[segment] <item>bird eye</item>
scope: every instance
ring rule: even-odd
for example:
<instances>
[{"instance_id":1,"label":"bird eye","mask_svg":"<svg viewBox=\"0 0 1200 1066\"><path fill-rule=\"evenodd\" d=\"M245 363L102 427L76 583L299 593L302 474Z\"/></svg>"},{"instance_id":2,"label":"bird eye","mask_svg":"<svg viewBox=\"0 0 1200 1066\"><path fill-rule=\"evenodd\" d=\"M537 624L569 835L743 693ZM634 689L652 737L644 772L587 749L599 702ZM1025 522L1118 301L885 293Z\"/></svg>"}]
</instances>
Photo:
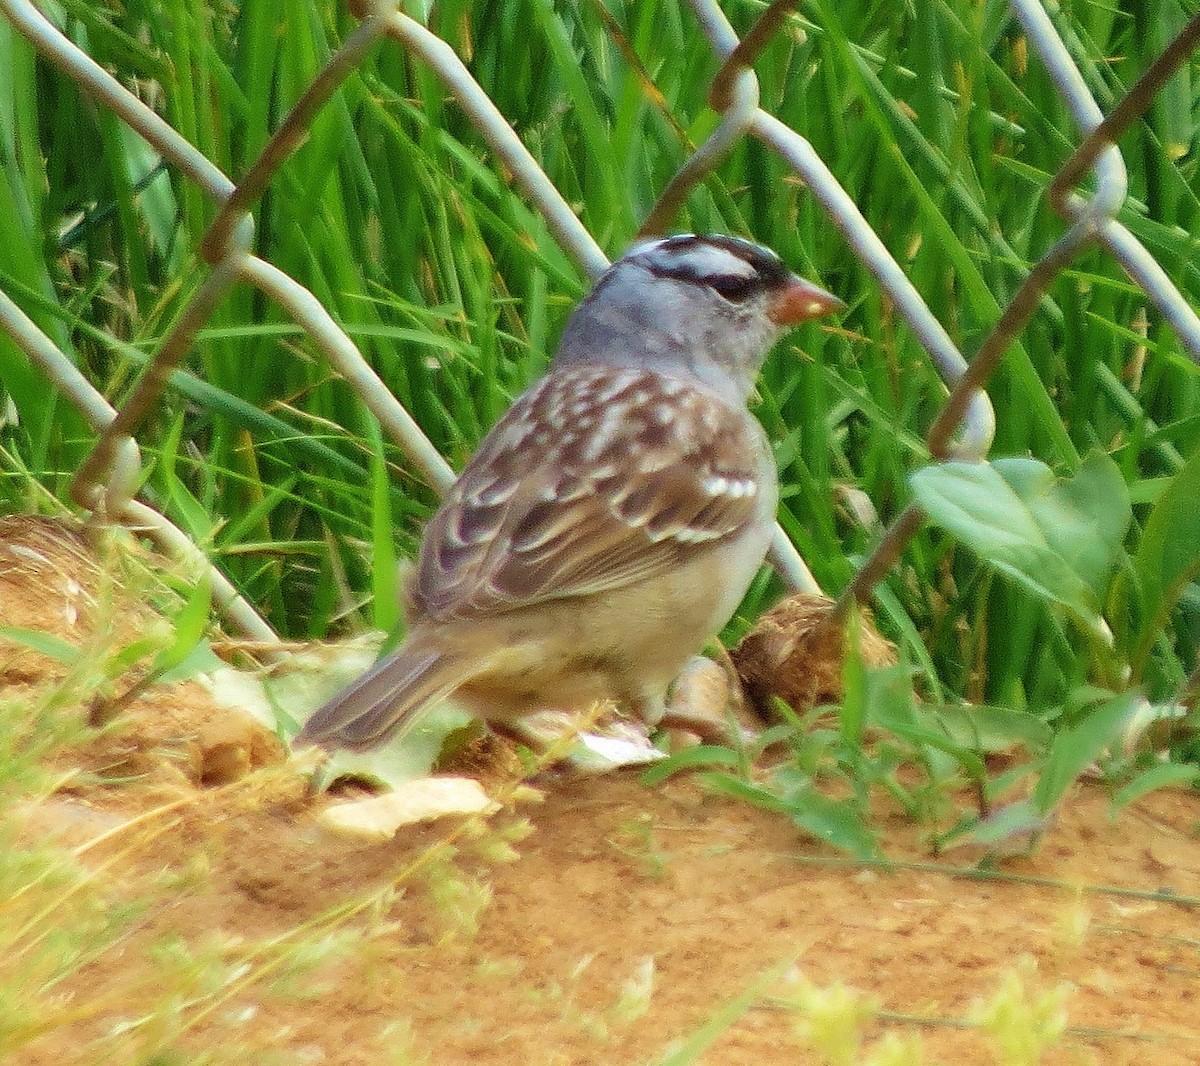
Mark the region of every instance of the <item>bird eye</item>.
<instances>
[{"instance_id":1,"label":"bird eye","mask_svg":"<svg viewBox=\"0 0 1200 1066\"><path fill-rule=\"evenodd\" d=\"M731 302L737 303L744 302L756 289L755 279L733 275L723 275L708 279L707 283L718 295Z\"/></svg>"}]
</instances>

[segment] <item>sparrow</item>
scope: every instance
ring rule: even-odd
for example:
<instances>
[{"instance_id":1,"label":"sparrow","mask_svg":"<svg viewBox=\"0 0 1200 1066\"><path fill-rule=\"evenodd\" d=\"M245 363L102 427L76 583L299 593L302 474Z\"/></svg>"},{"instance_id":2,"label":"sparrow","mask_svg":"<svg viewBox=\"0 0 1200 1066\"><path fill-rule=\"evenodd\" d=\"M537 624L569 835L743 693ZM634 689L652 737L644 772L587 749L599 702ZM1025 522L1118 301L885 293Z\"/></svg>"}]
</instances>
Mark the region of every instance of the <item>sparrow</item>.
<instances>
[{"instance_id":1,"label":"sparrow","mask_svg":"<svg viewBox=\"0 0 1200 1066\"><path fill-rule=\"evenodd\" d=\"M746 408L768 347L787 329L845 306L832 294L790 272L774 252L736 236L683 234L640 242L606 271L570 317L547 375L526 390L485 437L426 527L420 553L406 586L407 635L402 645L313 713L296 743L363 750L379 746L407 728L425 708L447 697L493 726L519 733L521 719L537 711L583 709L611 700L653 727L663 718L667 689L686 663L730 619L763 562L772 535L778 496L777 473L766 434Z\"/></svg>"}]
</instances>

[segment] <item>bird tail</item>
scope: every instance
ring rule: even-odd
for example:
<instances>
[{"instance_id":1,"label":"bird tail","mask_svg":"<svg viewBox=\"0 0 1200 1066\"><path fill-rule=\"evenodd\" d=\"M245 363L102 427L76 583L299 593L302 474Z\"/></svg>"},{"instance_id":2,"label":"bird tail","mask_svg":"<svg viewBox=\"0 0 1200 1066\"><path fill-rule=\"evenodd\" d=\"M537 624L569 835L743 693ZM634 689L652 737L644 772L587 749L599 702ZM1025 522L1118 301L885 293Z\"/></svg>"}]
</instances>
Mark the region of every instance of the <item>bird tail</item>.
<instances>
[{"instance_id":1,"label":"bird tail","mask_svg":"<svg viewBox=\"0 0 1200 1066\"><path fill-rule=\"evenodd\" d=\"M364 750L379 746L413 723L418 713L427 705L445 697L468 678L460 659L418 647L403 647L378 662L359 678L330 699L310 717L295 741L296 745L313 744L357 750Z\"/></svg>"}]
</instances>

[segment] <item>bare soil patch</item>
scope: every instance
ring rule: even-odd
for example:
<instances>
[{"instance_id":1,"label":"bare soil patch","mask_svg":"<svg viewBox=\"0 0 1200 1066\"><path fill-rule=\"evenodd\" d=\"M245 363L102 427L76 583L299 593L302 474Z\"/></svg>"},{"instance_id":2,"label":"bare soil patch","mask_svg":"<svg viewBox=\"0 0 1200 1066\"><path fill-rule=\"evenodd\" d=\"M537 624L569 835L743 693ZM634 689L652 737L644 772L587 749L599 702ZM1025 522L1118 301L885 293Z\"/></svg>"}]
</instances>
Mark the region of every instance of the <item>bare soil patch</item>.
<instances>
[{"instance_id":1,"label":"bare soil patch","mask_svg":"<svg viewBox=\"0 0 1200 1066\"><path fill-rule=\"evenodd\" d=\"M789 966L820 987L842 982L877 998L885 1013L868 1031L919 1032L928 1063L992 1062L983 1033L961 1025L977 1000L990 998L1022 955L1036 959L1038 988L1067 982L1070 1029L1044 1062L1193 1064L1196 1058L1200 950L1195 902L1200 895L1200 801L1194 793L1156 792L1114 820L1099 787L1079 788L1034 856L1007 861L998 876L974 877L963 871L977 856L932 861L914 826L881 811L893 870L859 867L804 839L781 818L706 792L696 780L677 778L651 790L629 772L593 779L548 776L536 782L545 799L496 816L484 834L459 832L452 857L443 842L456 831L453 819L404 830L384 844L335 837L315 821L322 803L267 730L214 704L198 684L152 692L129 707L113 729L60 757L88 771L47 799L6 812L26 846L52 840L89 871L108 905L140 901L116 938L57 987L47 1030L13 1060L33 1066L95 1061L95 1050L126 1031L131 1049L159 1041L177 1051L155 1062L245 1061L347 1064L402 1062L515 1064L656 1063L746 991L756 992L706 1052L707 1063L818 1062L796 1038L787 977L758 988L773 966ZM0 543L0 624L62 631L48 571L37 572L38 595L17 596L21 568L10 565L15 532L9 524ZM139 1023L185 969L177 958L215 960L223 982L180 989L173 1032ZM0 644L0 698L22 696L56 682L56 671ZM532 823L514 862L495 862L496 844L520 815ZM316 950L329 929L357 935L336 951ZM372 904L339 916L335 908L370 898ZM306 960L288 951L298 942L313 945Z\"/></svg>"}]
</instances>

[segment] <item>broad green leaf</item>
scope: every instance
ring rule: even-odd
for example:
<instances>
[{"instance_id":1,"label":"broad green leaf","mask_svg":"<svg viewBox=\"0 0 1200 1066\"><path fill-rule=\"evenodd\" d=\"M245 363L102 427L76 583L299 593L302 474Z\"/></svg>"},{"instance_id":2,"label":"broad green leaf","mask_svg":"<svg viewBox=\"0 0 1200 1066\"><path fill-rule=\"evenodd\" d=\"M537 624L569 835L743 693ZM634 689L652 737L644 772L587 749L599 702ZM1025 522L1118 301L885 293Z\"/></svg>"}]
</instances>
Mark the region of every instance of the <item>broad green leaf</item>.
<instances>
[{"instance_id":1,"label":"broad green leaf","mask_svg":"<svg viewBox=\"0 0 1200 1066\"><path fill-rule=\"evenodd\" d=\"M1104 455L1089 456L1074 479L1059 480L1045 464L1025 458L1002 459L992 463L946 462L920 470L910 478L915 497L929 517L979 554L984 560L1041 597L1064 607L1093 632L1103 632L1098 612L1099 595L1116 558L1131 517L1128 492L1116 466Z\"/></svg>"},{"instance_id":2,"label":"broad green leaf","mask_svg":"<svg viewBox=\"0 0 1200 1066\"><path fill-rule=\"evenodd\" d=\"M1141 593L1140 629L1133 646L1137 649L1133 657L1135 677L1140 676L1155 639L1185 588L1200 572L1200 449L1172 479L1147 518L1134 559L1134 567Z\"/></svg>"},{"instance_id":3,"label":"broad green leaf","mask_svg":"<svg viewBox=\"0 0 1200 1066\"><path fill-rule=\"evenodd\" d=\"M1132 690L1121 694L1091 710L1080 723L1059 733L1054 740L1034 792L1033 801L1036 808L1043 813L1048 813L1055 807L1078 776L1120 737L1142 698L1139 692Z\"/></svg>"},{"instance_id":4,"label":"broad green leaf","mask_svg":"<svg viewBox=\"0 0 1200 1066\"><path fill-rule=\"evenodd\" d=\"M1116 464L1104 453L1094 452L1086 458L1074 477L1059 480L1042 464L1028 458L1000 458L992 464L1027 506L1047 542L1097 596L1101 593L1120 551L1132 517L1128 488Z\"/></svg>"},{"instance_id":5,"label":"broad green leaf","mask_svg":"<svg viewBox=\"0 0 1200 1066\"><path fill-rule=\"evenodd\" d=\"M975 749L952 736L949 731L938 728L939 724L920 724L915 717L897 718L880 716L873 720L879 726L886 729L901 739L918 748L928 748L948 755L974 780L986 779L986 766Z\"/></svg>"},{"instance_id":6,"label":"broad green leaf","mask_svg":"<svg viewBox=\"0 0 1200 1066\"><path fill-rule=\"evenodd\" d=\"M1019 745L1036 754L1045 751L1050 745L1053 735L1051 727L1031 712L995 706L961 704L923 708L919 713L919 718L926 715L954 741L971 749L985 753L1006 752Z\"/></svg>"},{"instance_id":7,"label":"broad green leaf","mask_svg":"<svg viewBox=\"0 0 1200 1066\"><path fill-rule=\"evenodd\" d=\"M923 754L928 758L930 750L947 754L973 778L980 779L986 776L986 770L973 744L962 742L942 726L937 716L929 713L927 708L918 703L912 689L911 674L904 666L893 666L870 671L867 677L867 721L873 726L887 731L917 748L926 749Z\"/></svg>"}]
</instances>

